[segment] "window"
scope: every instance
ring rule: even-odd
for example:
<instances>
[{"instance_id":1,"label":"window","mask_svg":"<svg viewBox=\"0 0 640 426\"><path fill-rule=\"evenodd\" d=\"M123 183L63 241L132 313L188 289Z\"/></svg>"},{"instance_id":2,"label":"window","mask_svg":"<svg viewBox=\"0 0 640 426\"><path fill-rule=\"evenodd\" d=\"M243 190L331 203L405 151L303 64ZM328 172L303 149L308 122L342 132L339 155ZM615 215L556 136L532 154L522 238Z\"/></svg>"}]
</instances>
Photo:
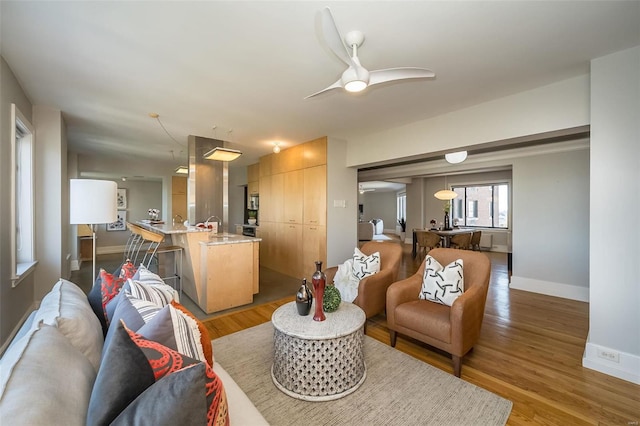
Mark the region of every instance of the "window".
<instances>
[{"instance_id":1,"label":"window","mask_svg":"<svg viewBox=\"0 0 640 426\"><path fill-rule=\"evenodd\" d=\"M34 267L35 263L34 186L35 179L34 158L34 128L13 103L11 107L12 120L11 151L12 158L11 195L12 206L11 217L11 239L13 282L12 287L17 286L23 276Z\"/></svg>"},{"instance_id":2,"label":"window","mask_svg":"<svg viewBox=\"0 0 640 426\"><path fill-rule=\"evenodd\" d=\"M495 184L454 186L452 188L459 196L453 200L452 207L452 218L457 221L459 226L494 228L508 228L509 224L509 185L506 183L499 183Z\"/></svg>"},{"instance_id":3,"label":"window","mask_svg":"<svg viewBox=\"0 0 640 426\"><path fill-rule=\"evenodd\" d=\"M398 193L397 198L397 220L404 219L406 220L406 193Z\"/></svg>"}]
</instances>

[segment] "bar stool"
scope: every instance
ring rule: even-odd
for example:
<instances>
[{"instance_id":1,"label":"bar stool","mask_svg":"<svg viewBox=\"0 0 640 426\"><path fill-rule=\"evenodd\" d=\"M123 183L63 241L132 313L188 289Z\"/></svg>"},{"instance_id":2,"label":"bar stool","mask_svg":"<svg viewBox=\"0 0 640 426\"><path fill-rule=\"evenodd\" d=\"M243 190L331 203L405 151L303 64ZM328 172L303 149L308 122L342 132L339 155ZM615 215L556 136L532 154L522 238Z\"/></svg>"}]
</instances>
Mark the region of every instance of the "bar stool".
<instances>
[{"instance_id":1,"label":"bar stool","mask_svg":"<svg viewBox=\"0 0 640 426\"><path fill-rule=\"evenodd\" d=\"M129 260L135 265L137 265L137 259L140 251L145 242L140 231L144 228L131 223L127 221L126 225L131 233L125 245L125 249L123 258L123 262Z\"/></svg>"},{"instance_id":2,"label":"bar stool","mask_svg":"<svg viewBox=\"0 0 640 426\"><path fill-rule=\"evenodd\" d=\"M174 271L173 275L161 277L164 281L171 280L175 280L174 288L179 292L180 297L182 297L182 281L181 283L183 247L172 245L162 245L165 239L164 235L155 232L149 231L138 226L135 232L139 232L142 237L143 243L149 243L141 263L150 271L152 262L156 258L157 272L160 276L160 263L158 255L163 254L173 253L174 257L173 261Z\"/></svg>"}]
</instances>

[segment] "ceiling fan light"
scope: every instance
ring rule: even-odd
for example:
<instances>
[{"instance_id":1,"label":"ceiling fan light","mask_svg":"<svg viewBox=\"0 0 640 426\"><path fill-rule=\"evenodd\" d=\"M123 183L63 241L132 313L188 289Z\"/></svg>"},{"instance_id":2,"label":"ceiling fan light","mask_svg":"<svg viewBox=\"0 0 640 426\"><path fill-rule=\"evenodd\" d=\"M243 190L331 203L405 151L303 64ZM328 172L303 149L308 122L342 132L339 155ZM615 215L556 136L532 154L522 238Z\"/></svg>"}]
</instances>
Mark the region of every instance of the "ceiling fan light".
<instances>
[{"instance_id":1,"label":"ceiling fan light","mask_svg":"<svg viewBox=\"0 0 640 426\"><path fill-rule=\"evenodd\" d=\"M445 156L446 161L452 164L455 164L463 162L467 157L467 151L458 151L460 152L447 153Z\"/></svg>"},{"instance_id":2,"label":"ceiling fan light","mask_svg":"<svg viewBox=\"0 0 640 426\"><path fill-rule=\"evenodd\" d=\"M434 197L440 200L446 201L451 200L457 197L458 195L455 191L449 190L439 190L441 191L437 191L434 195Z\"/></svg>"},{"instance_id":3,"label":"ceiling fan light","mask_svg":"<svg viewBox=\"0 0 640 426\"><path fill-rule=\"evenodd\" d=\"M367 87L367 83L363 81L359 80L355 80L345 83L344 88L349 92L355 93L363 90Z\"/></svg>"},{"instance_id":4,"label":"ceiling fan light","mask_svg":"<svg viewBox=\"0 0 640 426\"><path fill-rule=\"evenodd\" d=\"M236 159L243 154L241 151L228 148L220 147L216 147L211 150L204 155L205 159L221 161L232 161Z\"/></svg>"}]
</instances>

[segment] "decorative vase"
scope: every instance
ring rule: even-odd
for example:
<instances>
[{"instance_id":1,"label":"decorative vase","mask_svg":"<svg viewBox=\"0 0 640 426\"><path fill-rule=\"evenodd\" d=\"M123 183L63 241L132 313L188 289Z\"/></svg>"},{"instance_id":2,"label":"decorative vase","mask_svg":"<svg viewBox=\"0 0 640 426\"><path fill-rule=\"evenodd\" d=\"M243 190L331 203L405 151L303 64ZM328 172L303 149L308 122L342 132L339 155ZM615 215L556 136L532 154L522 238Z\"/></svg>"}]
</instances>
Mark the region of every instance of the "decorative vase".
<instances>
[{"instance_id":1,"label":"decorative vase","mask_svg":"<svg viewBox=\"0 0 640 426\"><path fill-rule=\"evenodd\" d=\"M447 212L445 212L444 221L444 230L449 230L451 229L450 224L449 217L449 213Z\"/></svg>"},{"instance_id":2,"label":"decorative vase","mask_svg":"<svg viewBox=\"0 0 640 426\"><path fill-rule=\"evenodd\" d=\"M324 321L326 318L323 311L323 305L324 291L326 283L326 275L321 271L322 265L322 261L315 261L316 269L312 277L312 281L314 290L314 295L316 300L315 307L315 311L314 315L313 320L318 321Z\"/></svg>"},{"instance_id":3,"label":"decorative vase","mask_svg":"<svg viewBox=\"0 0 640 426\"><path fill-rule=\"evenodd\" d=\"M313 295L307 285L306 278L303 278L302 283L296 295L296 305L299 315L303 316L307 316L310 312L313 300Z\"/></svg>"}]
</instances>

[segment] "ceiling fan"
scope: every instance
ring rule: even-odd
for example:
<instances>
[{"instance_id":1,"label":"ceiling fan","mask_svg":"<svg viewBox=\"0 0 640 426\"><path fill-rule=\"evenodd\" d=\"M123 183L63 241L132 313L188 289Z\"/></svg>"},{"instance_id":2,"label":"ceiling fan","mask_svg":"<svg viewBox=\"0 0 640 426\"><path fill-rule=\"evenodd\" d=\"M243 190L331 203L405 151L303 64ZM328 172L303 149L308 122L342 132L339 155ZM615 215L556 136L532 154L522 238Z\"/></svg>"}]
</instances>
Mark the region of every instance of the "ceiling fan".
<instances>
[{"instance_id":1,"label":"ceiling fan","mask_svg":"<svg viewBox=\"0 0 640 426\"><path fill-rule=\"evenodd\" d=\"M343 88L349 92L360 92L369 86L390 81L420 78L435 78L435 73L429 69L413 67L407 67L393 68L369 71L362 66L357 55L357 51L364 41L364 34L359 31L350 31L344 38L344 42L329 8L321 10L321 21L324 40L330 48L348 67L342 74L339 80L322 90L305 97L306 99L336 88Z\"/></svg>"},{"instance_id":2,"label":"ceiling fan","mask_svg":"<svg viewBox=\"0 0 640 426\"><path fill-rule=\"evenodd\" d=\"M364 194L366 192L370 192L375 191L375 188L363 188L365 187L361 184L359 184L359 192L360 194Z\"/></svg>"}]
</instances>

